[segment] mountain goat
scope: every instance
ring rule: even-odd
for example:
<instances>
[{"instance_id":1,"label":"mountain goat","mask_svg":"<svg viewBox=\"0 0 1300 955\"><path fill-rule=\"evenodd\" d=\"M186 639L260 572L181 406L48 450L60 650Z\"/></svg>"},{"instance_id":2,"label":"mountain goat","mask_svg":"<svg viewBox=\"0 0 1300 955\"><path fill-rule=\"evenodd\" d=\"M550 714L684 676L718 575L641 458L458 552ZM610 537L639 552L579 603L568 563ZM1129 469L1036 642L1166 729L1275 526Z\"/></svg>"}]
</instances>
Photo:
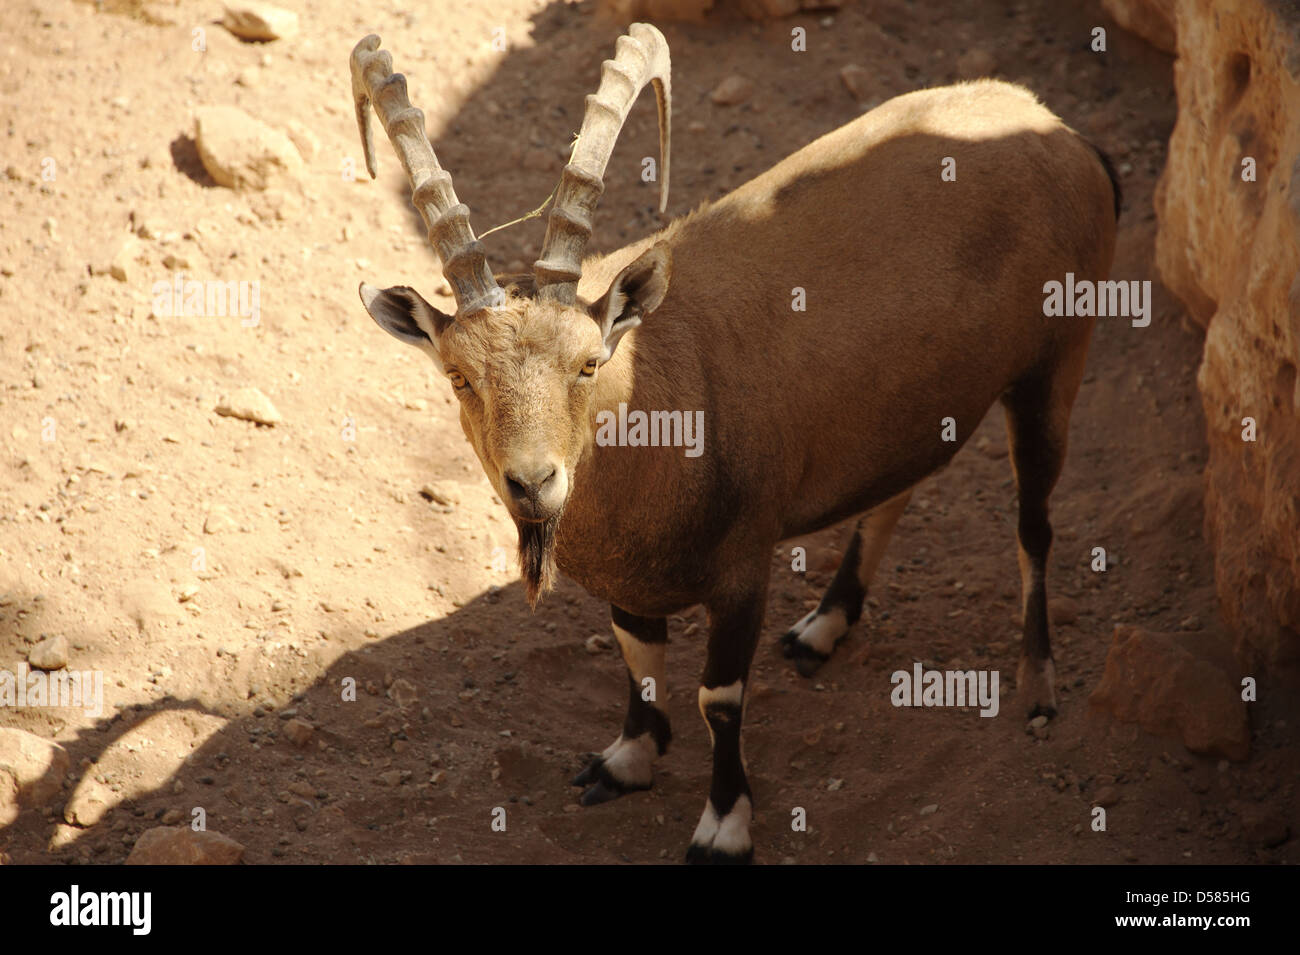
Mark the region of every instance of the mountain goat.
<instances>
[{"instance_id":1,"label":"mountain goat","mask_svg":"<svg viewBox=\"0 0 1300 955\"><path fill-rule=\"evenodd\" d=\"M661 140L661 211L668 190L670 75L667 43L655 27L635 23L606 63L559 185L532 281L497 282L405 87L373 34L360 41L350 58L356 114L371 176L376 171L368 111L372 102L403 164L458 307L454 316L435 309L410 287L359 288L367 312L390 334L429 353L459 398L462 428L518 528L521 571L532 604L550 587L556 567L608 604L631 684L623 732L575 778L585 806L652 785L652 762L670 743L670 724L658 699L643 700L642 685L663 687L667 616L702 603L708 612L707 658L697 697L713 746L712 787L686 857L693 862L751 861L751 796L740 745L746 682L763 621L771 555L778 542L860 515L842 563L820 605L783 636L785 655L810 675L857 620L881 555L915 485L950 460L996 400L1004 405L1019 501L1018 542L1025 630L1017 684L1023 713L1054 715L1056 704L1045 586L1049 497L1064 460L1070 409L1081 380L1093 319L1044 315L1044 284L1065 278L1101 282L1111 267L1120 197L1109 162L1022 88L991 79L901 95L822 137L730 193L619 251L583 261L607 162L632 103L648 82L656 88ZM694 455L669 446L683 424L698 422ZM665 442L634 432L651 412ZM800 289L807 309L791 310Z\"/></svg>"}]
</instances>

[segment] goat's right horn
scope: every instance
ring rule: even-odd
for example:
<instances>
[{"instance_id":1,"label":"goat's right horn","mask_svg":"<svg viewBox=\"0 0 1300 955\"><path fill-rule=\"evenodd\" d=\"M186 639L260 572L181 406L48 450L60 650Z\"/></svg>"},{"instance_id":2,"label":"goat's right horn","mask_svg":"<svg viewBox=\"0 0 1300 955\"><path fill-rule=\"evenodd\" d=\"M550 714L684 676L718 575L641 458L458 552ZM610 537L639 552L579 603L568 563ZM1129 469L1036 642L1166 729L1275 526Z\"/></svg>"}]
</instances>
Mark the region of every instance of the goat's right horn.
<instances>
[{"instance_id":1,"label":"goat's right horn","mask_svg":"<svg viewBox=\"0 0 1300 955\"><path fill-rule=\"evenodd\" d=\"M469 209L457 199L450 175L441 167L426 135L423 112L410 104L404 74L393 74L389 52L379 49L381 38L371 33L354 47L350 59L354 106L368 172L373 180L377 173L368 107L372 102L412 185L412 201L424 220L430 238L457 302L458 316L468 316L504 304L504 295L487 265L486 256L469 223Z\"/></svg>"},{"instance_id":2,"label":"goat's right horn","mask_svg":"<svg viewBox=\"0 0 1300 955\"><path fill-rule=\"evenodd\" d=\"M628 34L618 39L615 57L602 63L602 78L597 93L587 98L583 123L569 163L565 166L550 215L541 255L534 268L539 298L570 304L575 303L583 253L592 231L591 217L604 188L603 175L632 104L647 83L653 83L657 100L660 137L660 212L666 208L669 180L670 130L670 61L667 41L656 27L638 22L630 26Z\"/></svg>"}]
</instances>

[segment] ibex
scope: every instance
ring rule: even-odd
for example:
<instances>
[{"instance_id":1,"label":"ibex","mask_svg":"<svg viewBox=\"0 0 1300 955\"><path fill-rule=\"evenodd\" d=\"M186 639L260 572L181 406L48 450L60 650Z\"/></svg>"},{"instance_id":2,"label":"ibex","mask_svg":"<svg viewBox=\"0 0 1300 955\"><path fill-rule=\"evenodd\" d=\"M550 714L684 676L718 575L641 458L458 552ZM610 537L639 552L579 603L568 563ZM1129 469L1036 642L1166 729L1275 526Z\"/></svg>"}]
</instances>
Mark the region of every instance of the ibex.
<instances>
[{"instance_id":1,"label":"ibex","mask_svg":"<svg viewBox=\"0 0 1300 955\"><path fill-rule=\"evenodd\" d=\"M464 432L518 528L521 573L533 606L559 569L611 606L612 625L630 676L629 702L622 733L574 779L586 806L651 786L653 760L671 741L662 696L667 616L701 603L707 609L709 645L697 701L713 742L712 782L687 861L752 861L751 794L740 743L746 682L763 621L771 557L778 542L860 515L843 560L820 604L782 637L785 653L806 677L823 662L857 619L882 553L915 485L951 460L996 400L1004 405L1020 506L1017 532L1024 618L1018 687L1023 713L1055 715L1056 701L1045 584L1049 543L1048 499L1065 457L1069 414L1084 368L1092 319L1044 317L1045 282L1105 279L1112 259L1120 197L1109 162L1020 86L986 80L900 95L812 143L734 191L618 252L583 260L607 163L630 107L647 82L656 90L660 133L660 210L665 208L669 176L670 67L666 40L654 26L634 23L604 67L558 187L533 277L497 280L424 130L423 118L374 34L360 41L350 57L356 114L370 174L376 171L368 108L372 102L401 160L458 307L454 316L437 310L410 287L359 287L363 304L381 328L428 353L455 388ZM704 413L703 451L599 440L600 421L627 411ZM955 421L955 441L941 437L945 418ZM806 311L792 310L796 288L806 296Z\"/></svg>"}]
</instances>

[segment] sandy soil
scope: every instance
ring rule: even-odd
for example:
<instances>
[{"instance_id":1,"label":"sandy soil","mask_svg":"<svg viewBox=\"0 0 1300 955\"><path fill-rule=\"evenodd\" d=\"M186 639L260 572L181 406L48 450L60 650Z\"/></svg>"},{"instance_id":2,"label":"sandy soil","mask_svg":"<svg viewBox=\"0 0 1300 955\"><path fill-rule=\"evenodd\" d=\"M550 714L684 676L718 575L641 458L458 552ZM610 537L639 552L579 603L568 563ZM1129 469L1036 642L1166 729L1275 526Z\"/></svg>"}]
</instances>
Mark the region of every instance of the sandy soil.
<instances>
[{"instance_id":1,"label":"sandy soil","mask_svg":"<svg viewBox=\"0 0 1300 955\"><path fill-rule=\"evenodd\" d=\"M419 285L434 301L439 278L391 151L381 141L379 181L342 176L345 159L361 167L348 90L347 53L367 31L383 36L480 231L536 207L547 195L618 28L583 3L383 3L365 18L341 0L305 1L297 39L243 44L215 23L220 4L184 0L154 23L131 5L12 0L0 12L4 187L0 215L0 667L14 668L45 634L69 638L72 668L103 671L108 708L96 719L72 709L0 710L0 722L58 740L73 757L63 796L0 832L0 858L16 863L122 862L141 831L205 809L208 826L242 842L248 862L677 862L708 789L709 743L694 700L703 654L701 610L671 620L668 711L677 737L652 790L584 811L567 780L621 725L627 683L616 651L587 652L587 637L608 632L607 609L567 580L532 614L512 573L493 569L495 548L513 552L513 529L461 434L451 392L420 356L383 335L357 303L356 283ZM1069 463L1055 496L1050 591L1078 608L1055 635L1063 711L1040 740L1015 715L892 708L888 674L913 663L999 668L1010 691L1019 641L1013 490L999 411L945 472L922 485L892 543L865 619L812 682L799 678L775 646L781 632L815 603L848 536L843 527L784 545L773 557L773 584L747 724L746 748L757 804L755 851L762 862L1295 862L1295 841L1267 850L1252 833L1255 817L1294 797L1296 718L1268 699L1257 705L1253 759L1230 766L1087 714L1115 623L1212 632L1220 628L1200 505L1205 446L1194 380L1201 339L1157 282L1151 327L1101 321L1074 417ZM862 1L839 12L761 26L720 18L698 25L667 24L675 94L672 214L726 191L862 109L840 82L841 66L866 66L880 98L954 79L957 55L978 47L1116 158L1126 193L1115 275L1154 280L1152 193L1175 112L1170 59L1115 28L1094 3L1074 12L1051 0L927 5ZM203 104L234 104L277 128L297 120L319 143L297 185L250 196L214 185L196 158L192 111ZM660 223L639 159L656 151L652 96L638 102L612 161L592 248L608 250ZM194 278L260 282L261 319L152 316L150 286L179 268ZM534 220L487 239L496 267L518 271L537 254L544 225ZM271 428L213 413L220 397L246 385L262 389L285 417ZM96 272L116 242L145 226L126 281ZM756 93L742 106L715 107L707 93L733 72L752 78ZM1103 784L1120 791L1104 834L1089 829L1091 801ZM458 505L431 504L418 491L431 480L464 482ZM1107 56L1087 49L1089 28L1112 26ZM1119 559L1105 575L1087 567L1094 545ZM790 572L789 546L809 547L810 573ZM304 746L288 738L292 717L316 726ZM808 27L808 52L790 53L789 29ZM790 831L792 808L807 808L809 832ZM344 679L358 682L357 702L341 701ZM492 830L494 807L506 809L506 832ZM491 49L499 25L512 49Z\"/></svg>"}]
</instances>

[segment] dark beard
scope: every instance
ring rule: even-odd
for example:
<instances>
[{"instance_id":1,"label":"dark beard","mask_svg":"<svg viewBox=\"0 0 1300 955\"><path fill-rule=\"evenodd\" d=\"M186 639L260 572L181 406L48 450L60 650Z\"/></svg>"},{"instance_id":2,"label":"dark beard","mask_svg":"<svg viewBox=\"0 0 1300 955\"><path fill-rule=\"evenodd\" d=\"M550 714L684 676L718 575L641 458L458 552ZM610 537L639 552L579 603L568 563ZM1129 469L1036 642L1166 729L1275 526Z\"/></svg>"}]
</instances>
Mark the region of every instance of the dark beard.
<instances>
[{"instance_id":1,"label":"dark beard","mask_svg":"<svg viewBox=\"0 0 1300 955\"><path fill-rule=\"evenodd\" d=\"M516 521L519 537L518 551L520 572L526 587L526 595L531 608L535 610L537 603L541 597L552 589L555 575L555 532L561 516L557 515L544 522L530 522Z\"/></svg>"}]
</instances>

